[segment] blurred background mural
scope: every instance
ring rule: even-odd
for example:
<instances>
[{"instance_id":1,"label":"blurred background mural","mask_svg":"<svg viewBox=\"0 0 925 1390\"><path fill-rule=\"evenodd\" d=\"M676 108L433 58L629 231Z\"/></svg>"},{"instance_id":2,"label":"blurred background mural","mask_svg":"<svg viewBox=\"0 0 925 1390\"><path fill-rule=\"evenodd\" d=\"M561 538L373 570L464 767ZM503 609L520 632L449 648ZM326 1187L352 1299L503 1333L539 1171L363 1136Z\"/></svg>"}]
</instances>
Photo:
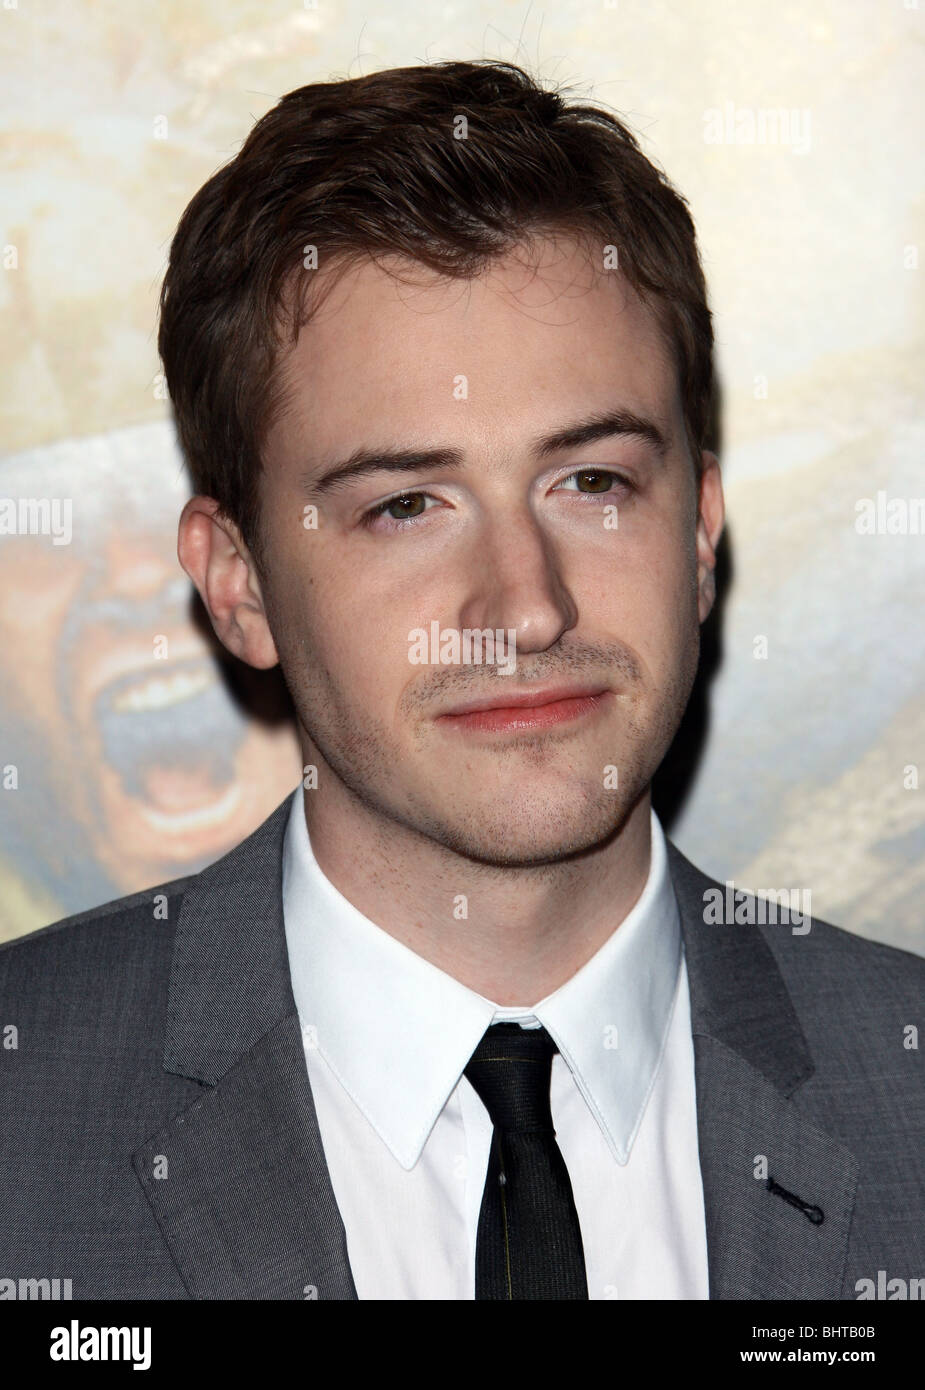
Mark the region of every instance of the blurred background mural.
<instances>
[{"instance_id":1,"label":"blurred background mural","mask_svg":"<svg viewBox=\"0 0 925 1390\"><path fill-rule=\"evenodd\" d=\"M185 203L281 94L297 86L413 62L482 57L510 60L622 115L689 201L697 224L715 318L721 396L716 429L728 496L720 606L706 633L702 676L676 746L658 780L656 804L673 839L702 868L743 888L811 888L813 914L925 955L925 621L925 440L921 247L925 238L925 0L818 0L772 6L752 0L482 3L433 7L231 1L2 0L2 109L0 587L0 940L206 866L254 829L298 782L301 760L279 672L255 673L225 658L176 558L176 519L188 492L156 352L156 300L170 239Z\"/></svg>"}]
</instances>

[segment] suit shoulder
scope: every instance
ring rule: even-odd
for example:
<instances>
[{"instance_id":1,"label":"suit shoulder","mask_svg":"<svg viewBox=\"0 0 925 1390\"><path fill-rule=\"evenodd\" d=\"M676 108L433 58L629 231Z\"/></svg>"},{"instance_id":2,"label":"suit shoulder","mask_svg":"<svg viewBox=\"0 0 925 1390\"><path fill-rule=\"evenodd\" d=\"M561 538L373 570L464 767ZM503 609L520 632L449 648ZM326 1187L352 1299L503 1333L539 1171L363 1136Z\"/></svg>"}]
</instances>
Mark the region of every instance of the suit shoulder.
<instances>
[{"instance_id":1,"label":"suit shoulder","mask_svg":"<svg viewBox=\"0 0 925 1390\"><path fill-rule=\"evenodd\" d=\"M867 1095L868 1114L876 1116L884 1132L913 1123L913 1114L923 1120L921 1072L915 1062L920 1054L918 1038L925 1025L925 959L916 954L860 936L823 920L812 919L811 931L801 938L771 927L764 930L816 1064L813 1089L833 1084L837 1090L849 1087L854 1095Z\"/></svg>"},{"instance_id":2,"label":"suit shoulder","mask_svg":"<svg viewBox=\"0 0 925 1390\"><path fill-rule=\"evenodd\" d=\"M822 919L812 917L796 932L786 925L766 925L761 930L791 988L806 990L823 986L836 986L857 996L859 1003L872 1005L901 997L922 1002L925 997L925 956L868 938Z\"/></svg>"},{"instance_id":3,"label":"suit shoulder","mask_svg":"<svg viewBox=\"0 0 925 1390\"><path fill-rule=\"evenodd\" d=\"M794 902L792 893L779 895L779 902L735 885L733 903L729 904L730 885L714 879L690 861L668 840L669 865L676 889L680 889L690 912L695 902L707 924L706 906L710 903L730 930L738 926L755 929L769 947L789 986L803 982L811 990L822 980L858 988L862 994L870 995L872 986L892 982L906 990L916 991L920 1003L925 985L925 956L868 938L813 915L801 896Z\"/></svg>"},{"instance_id":4,"label":"suit shoulder","mask_svg":"<svg viewBox=\"0 0 925 1390\"><path fill-rule=\"evenodd\" d=\"M98 972L110 968L117 969L132 953L132 945L145 939L160 940L170 937L186 890L197 876L191 875L157 885L66 917L28 934L0 944L0 984L9 987L15 982L33 976L35 971L60 970L68 963L75 964L85 957L91 960ZM67 985L63 976L58 985Z\"/></svg>"}]
</instances>

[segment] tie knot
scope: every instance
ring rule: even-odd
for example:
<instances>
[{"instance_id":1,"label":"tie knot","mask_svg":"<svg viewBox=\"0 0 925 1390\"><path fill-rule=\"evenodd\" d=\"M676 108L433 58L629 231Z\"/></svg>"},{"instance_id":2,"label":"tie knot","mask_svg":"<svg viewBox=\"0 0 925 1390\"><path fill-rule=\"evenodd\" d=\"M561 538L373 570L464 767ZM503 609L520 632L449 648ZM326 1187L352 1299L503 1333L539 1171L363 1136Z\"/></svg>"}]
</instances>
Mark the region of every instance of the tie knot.
<instances>
[{"instance_id":1,"label":"tie knot","mask_svg":"<svg viewBox=\"0 0 925 1390\"><path fill-rule=\"evenodd\" d=\"M495 1127L507 1131L532 1132L553 1131L550 1103L550 1084L552 1057L559 1049L544 1027L525 1029L516 1023L499 1023L488 1028L466 1067L464 1073L487 1109Z\"/></svg>"}]
</instances>

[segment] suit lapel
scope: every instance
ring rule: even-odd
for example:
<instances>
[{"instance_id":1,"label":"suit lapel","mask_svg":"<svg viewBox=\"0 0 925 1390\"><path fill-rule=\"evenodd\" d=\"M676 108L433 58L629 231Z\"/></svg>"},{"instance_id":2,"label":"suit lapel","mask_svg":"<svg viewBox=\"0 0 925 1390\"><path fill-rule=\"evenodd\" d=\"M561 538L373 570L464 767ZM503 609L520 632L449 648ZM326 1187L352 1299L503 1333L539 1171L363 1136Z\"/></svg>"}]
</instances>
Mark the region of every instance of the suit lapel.
<instances>
[{"instance_id":1,"label":"suit lapel","mask_svg":"<svg viewBox=\"0 0 925 1390\"><path fill-rule=\"evenodd\" d=\"M357 1299L343 1228L325 1161L289 976L282 911L282 844L291 801L287 799L264 824L235 850L191 880L182 900L170 983L164 1069L205 1085L197 1099L133 1154L134 1168L190 1296L199 1299ZM699 1148L706 1217L711 1299L839 1299L859 1168L851 1153L811 1121L792 1098L813 1072L812 1059L772 952L757 928L707 925L703 920L704 891L719 886L689 863L669 841L669 866L679 904L690 988L696 1079ZM825 1214L820 1224L763 1180L765 1172L784 1193Z\"/></svg>"},{"instance_id":2,"label":"suit lapel","mask_svg":"<svg viewBox=\"0 0 925 1390\"><path fill-rule=\"evenodd\" d=\"M669 865L679 905L689 979L697 1097L698 1136L705 1205L711 1299L840 1299L859 1169L853 1154L809 1119L793 1098L815 1070L811 1056L773 953L757 927L706 924L703 919L705 890L721 887L698 870L669 842Z\"/></svg>"},{"instance_id":3,"label":"suit lapel","mask_svg":"<svg viewBox=\"0 0 925 1390\"><path fill-rule=\"evenodd\" d=\"M132 1164L188 1291L195 1299L353 1299L357 1297L348 1261L344 1230L331 1185L306 1068L298 1016L291 991L282 912L282 843L291 802L288 798L251 837L192 881L184 893L177 933L169 995L164 1065L167 1072L201 1081L206 1087L192 1105L137 1149Z\"/></svg>"}]
</instances>

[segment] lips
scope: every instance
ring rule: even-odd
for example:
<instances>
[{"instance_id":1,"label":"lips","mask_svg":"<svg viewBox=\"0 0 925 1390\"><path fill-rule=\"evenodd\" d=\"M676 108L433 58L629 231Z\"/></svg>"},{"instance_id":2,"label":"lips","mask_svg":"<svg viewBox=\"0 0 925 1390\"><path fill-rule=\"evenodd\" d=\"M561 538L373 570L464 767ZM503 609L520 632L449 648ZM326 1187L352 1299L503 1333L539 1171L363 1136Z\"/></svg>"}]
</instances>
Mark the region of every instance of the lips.
<instances>
[{"instance_id":1,"label":"lips","mask_svg":"<svg viewBox=\"0 0 925 1390\"><path fill-rule=\"evenodd\" d=\"M522 692L510 698L520 703L490 704L484 701L441 716L436 723L444 728L466 734L504 734L537 735L561 725L574 725L579 721L597 716L611 702L610 690L600 690L584 693L572 688L564 696L553 690Z\"/></svg>"},{"instance_id":2,"label":"lips","mask_svg":"<svg viewBox=\"0 0 925 1390\"><path fill-rule=\"evenodd\" d=\"M443 717L458 717L490 710L537 709L559 702L599 696L604 693L606 688L597 686L562 686L539 688L517 692L504 692L473 700L445 712Z\"/></svg>"}]
</instances>

